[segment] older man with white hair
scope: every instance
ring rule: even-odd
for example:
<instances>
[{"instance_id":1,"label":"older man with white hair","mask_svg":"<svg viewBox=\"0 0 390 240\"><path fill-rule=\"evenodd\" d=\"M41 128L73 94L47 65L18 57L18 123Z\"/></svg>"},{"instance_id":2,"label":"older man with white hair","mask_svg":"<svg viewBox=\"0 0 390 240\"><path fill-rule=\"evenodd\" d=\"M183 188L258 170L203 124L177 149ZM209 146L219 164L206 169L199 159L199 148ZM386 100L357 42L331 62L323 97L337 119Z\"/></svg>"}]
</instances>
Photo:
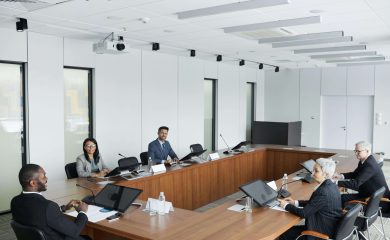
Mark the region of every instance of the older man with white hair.
<instances>
[{"instance_id":1,"label":"older man with white hair","mask_svg":"<svg viewBox=\"0 0 390 240\"><path fill-rule=\"evenodd\" d=\"M376 191L383 186L386 188L385 197L390 197L389 189L387 184L382 170L375 159L371 154L371 144L365 141L356 142L354 151L356 156L359 161L358 166L353 172L344 173L336 176L335 178L337 181L338 186L357 191L359 193L353 194L342 194L342 200L343 206L347 202L352 200L363 199L369 197Z\"/></svg>"},{"instance_id":2,"label":"older man with white hair","mask_svg":"<svg viewBox=\"0 0 390 240\"><path fill-rule=\"evenodd\" d=\"M332 239L336 230L342 211L340 193L336 184L331 179L335 171L335 162L331 159L320 158L316 160L316 163L313 170L313 178L319 184L315 187L314 191L309 200L300 200L298 201L291 198L279 199L280 205L288 211L302 218L305 218L305 226L294 226L282 235L279 239L282 240L288 240L295 239L303 230L312 230L326 235ZM313 237L308 237L305 239L316 239Z\"/></svg>"}]
</instances>

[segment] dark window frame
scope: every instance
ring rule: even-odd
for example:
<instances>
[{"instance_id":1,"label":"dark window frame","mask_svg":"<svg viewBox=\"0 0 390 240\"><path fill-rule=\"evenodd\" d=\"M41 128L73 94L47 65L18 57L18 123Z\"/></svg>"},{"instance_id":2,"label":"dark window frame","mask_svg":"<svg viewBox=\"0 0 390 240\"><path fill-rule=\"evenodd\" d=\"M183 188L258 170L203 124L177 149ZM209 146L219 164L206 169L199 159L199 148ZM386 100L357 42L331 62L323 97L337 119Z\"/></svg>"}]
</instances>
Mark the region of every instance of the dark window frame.
<instances>
[{"instance_id":1,"label":"dark window frame","mask_svg":"<svg viewBox=\"0 0 390 240\"><path fill-rule=\"evenodd\" d=\"M217 121L216 117L217 95L217 79L208 78L204 78L204 80L211 81L212 81L212 120L213 118L212 125L212 149L210 150L215 151L216 149L216 121Z\"/></svg>"}]
</instances>

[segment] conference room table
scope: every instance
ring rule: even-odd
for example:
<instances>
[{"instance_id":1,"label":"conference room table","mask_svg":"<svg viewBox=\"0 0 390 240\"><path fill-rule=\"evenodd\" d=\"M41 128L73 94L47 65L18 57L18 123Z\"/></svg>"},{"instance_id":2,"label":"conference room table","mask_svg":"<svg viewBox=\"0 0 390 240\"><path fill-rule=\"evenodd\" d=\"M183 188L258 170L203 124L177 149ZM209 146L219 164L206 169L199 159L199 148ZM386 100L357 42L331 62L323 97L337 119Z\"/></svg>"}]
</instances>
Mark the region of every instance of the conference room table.
<instances>
[{"instance_id":1,"label":"conference room table","mask_svg":"<svg viewBox=\"0 0 390 240\"><path fill-rule=\"evenodd\" d=\"M104 220L94 223L89 222L83 231L95 240L106 239L206 239L275 239L288 229L302 220L298 216L285 212L275 210L265 207L254 207L252 213L231 211L226 209L238 203L234 199L203 212L197 212L193 210L239 191L239 186L257 179L267 180L271 181L277 179L276 184L280 188L282 175L288 172L290 181L302 168L299 163L311 159L317 159L321 157L330 157L337 162L336 171L341 172L351 171L356 167L358 162L353 151L270 145L251 145L248 152L226 155L219 151L220 158L212 161L198 161L187 167L177 166L167 168L167 172L126 180L117 177L113 179L117 185L142 189L143 193L139 196L137 201L143 203L142 207L131 206L121 218L111 222ZM84 178L79 178L55 182L48 182L48 191L44 193L46 197L62 205L73 199L80 199L92 192L76 186L76 183L91 189L96 195L103 186L94 181ZM165 192L166 200L173 203L174 211L168 214L151 216L146 212L142 211L148 198L158 198L160 192ZM288 185L288 189L294 199L308 199L317 183L308 183L297 181Z\"/></svg>"}]
</instances>

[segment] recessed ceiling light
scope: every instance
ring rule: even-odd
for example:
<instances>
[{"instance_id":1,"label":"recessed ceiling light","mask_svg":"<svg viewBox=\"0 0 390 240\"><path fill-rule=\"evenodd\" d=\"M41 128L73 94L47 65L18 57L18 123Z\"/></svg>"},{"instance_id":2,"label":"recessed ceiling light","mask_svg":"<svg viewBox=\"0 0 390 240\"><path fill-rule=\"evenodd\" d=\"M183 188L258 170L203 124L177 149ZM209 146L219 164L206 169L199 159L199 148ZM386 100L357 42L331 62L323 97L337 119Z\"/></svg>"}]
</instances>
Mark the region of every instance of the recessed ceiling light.
<instances>
[{"instance_id":1,"label":"recessed ceiling light","mask_svg":"<svg viewBox=\"0 0 390 240\"><path fill-rule=\"evenodd\" d=\"M310 10L309 12L315 14L323 13L325 11L318 9L312 9L314 10Z\"/></svg>"},{"instance_id":2,"label":"recessed ceiling light","mask_svg":"<svg viewBox=\"0 0 390 240\"><path fill-rule=\"evenodd\" d=\"M123 17L115 16L107 16L107 19L112 20L118 21L119 20L123 20Z\"/></svg>"}]
</instances>

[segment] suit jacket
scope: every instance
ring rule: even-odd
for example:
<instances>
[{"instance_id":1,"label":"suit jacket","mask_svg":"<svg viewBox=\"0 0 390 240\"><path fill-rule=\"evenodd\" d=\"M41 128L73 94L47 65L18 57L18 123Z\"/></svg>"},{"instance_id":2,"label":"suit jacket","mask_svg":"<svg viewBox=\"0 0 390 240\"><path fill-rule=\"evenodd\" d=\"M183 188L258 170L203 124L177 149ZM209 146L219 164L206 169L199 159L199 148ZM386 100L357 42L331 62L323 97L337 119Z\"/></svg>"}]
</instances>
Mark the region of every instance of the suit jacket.
<instances>
[{"instance_id":1,"label":"suit jacket","mask_svg":"<svg viewBox=\"0 0 390 240\"><path fill-rule=\"evenodd\" d=\"M372 155L370 155L364 162L363 164L359 161L358 167L352 172L346 173L343 174L346 180L347 181L338 181L338 186L343 187L354 190L359 192L359 198L365 198L370 197L374 192L385 185L386 191L384 195L386 197L390 197L389 189L388 187L382 170Z\"/></svg>"},{"instance_id":2,"label":"suit jacket","mask_svg":"<svg viewBox=\"0 0 390 240\"><path fill-rule=\"evenodd\" d=\"M337 227L339 221L342 214L341 197L338 187L331 180L327 179L315 190L308 201L299 201L299 206L304 208L299 208L291 204L286 205L286 210L305 219L305 226L306 230L311 230L319 232L327 235L333 237Z\"/></svg>"},{"instance_id":3,"label":"suit jacket","mask_svg":"<svg viewBox=\"0 0 390 240\"><path fill-rule=\"evenodd\" d=\"M71 239L83 239L79 236L81 231L88 221L88 217L83 213L79 213L76 219L72 221L61 212L60 207L56 203L46 199L41 195L37 193L30 193L26 194L22 193L19 195L14 197L11 202L12 219L19 223L36 227L43 231L48 240Z\"/></svg>"},{"instance_id":4,"label":"suit jacket","mask_svg":"<svg viewBox=\"0 0 390 240\"><path fill-rule=\"evenodd\" d=\"M76 166L77 172L79 177L89 177L91 174L91 163L86 159L84 154L82 154L78 156L76 160ZM99 154L99 161L97 164L98 167L100 171L104 168L108 168L105 164L101 156Z\"/></svg>"},{"instance_id":5,"label":"suit jacket","mask_svg":"<svg viewBox=\"0 0 390 240\"><path fill-rule=\"evenodd\" d=\"M163 143L164 147L162 147L158 139L157 139L148 144L148 153L151 158L155 163L159 164L163 161L161 160L167 160L167 158L169 155L171 159L176 158L177 158L177 156L175 152L173 150L169 142L167 141L165 141L164 145Z\"/></svg>"}]
</instances>

